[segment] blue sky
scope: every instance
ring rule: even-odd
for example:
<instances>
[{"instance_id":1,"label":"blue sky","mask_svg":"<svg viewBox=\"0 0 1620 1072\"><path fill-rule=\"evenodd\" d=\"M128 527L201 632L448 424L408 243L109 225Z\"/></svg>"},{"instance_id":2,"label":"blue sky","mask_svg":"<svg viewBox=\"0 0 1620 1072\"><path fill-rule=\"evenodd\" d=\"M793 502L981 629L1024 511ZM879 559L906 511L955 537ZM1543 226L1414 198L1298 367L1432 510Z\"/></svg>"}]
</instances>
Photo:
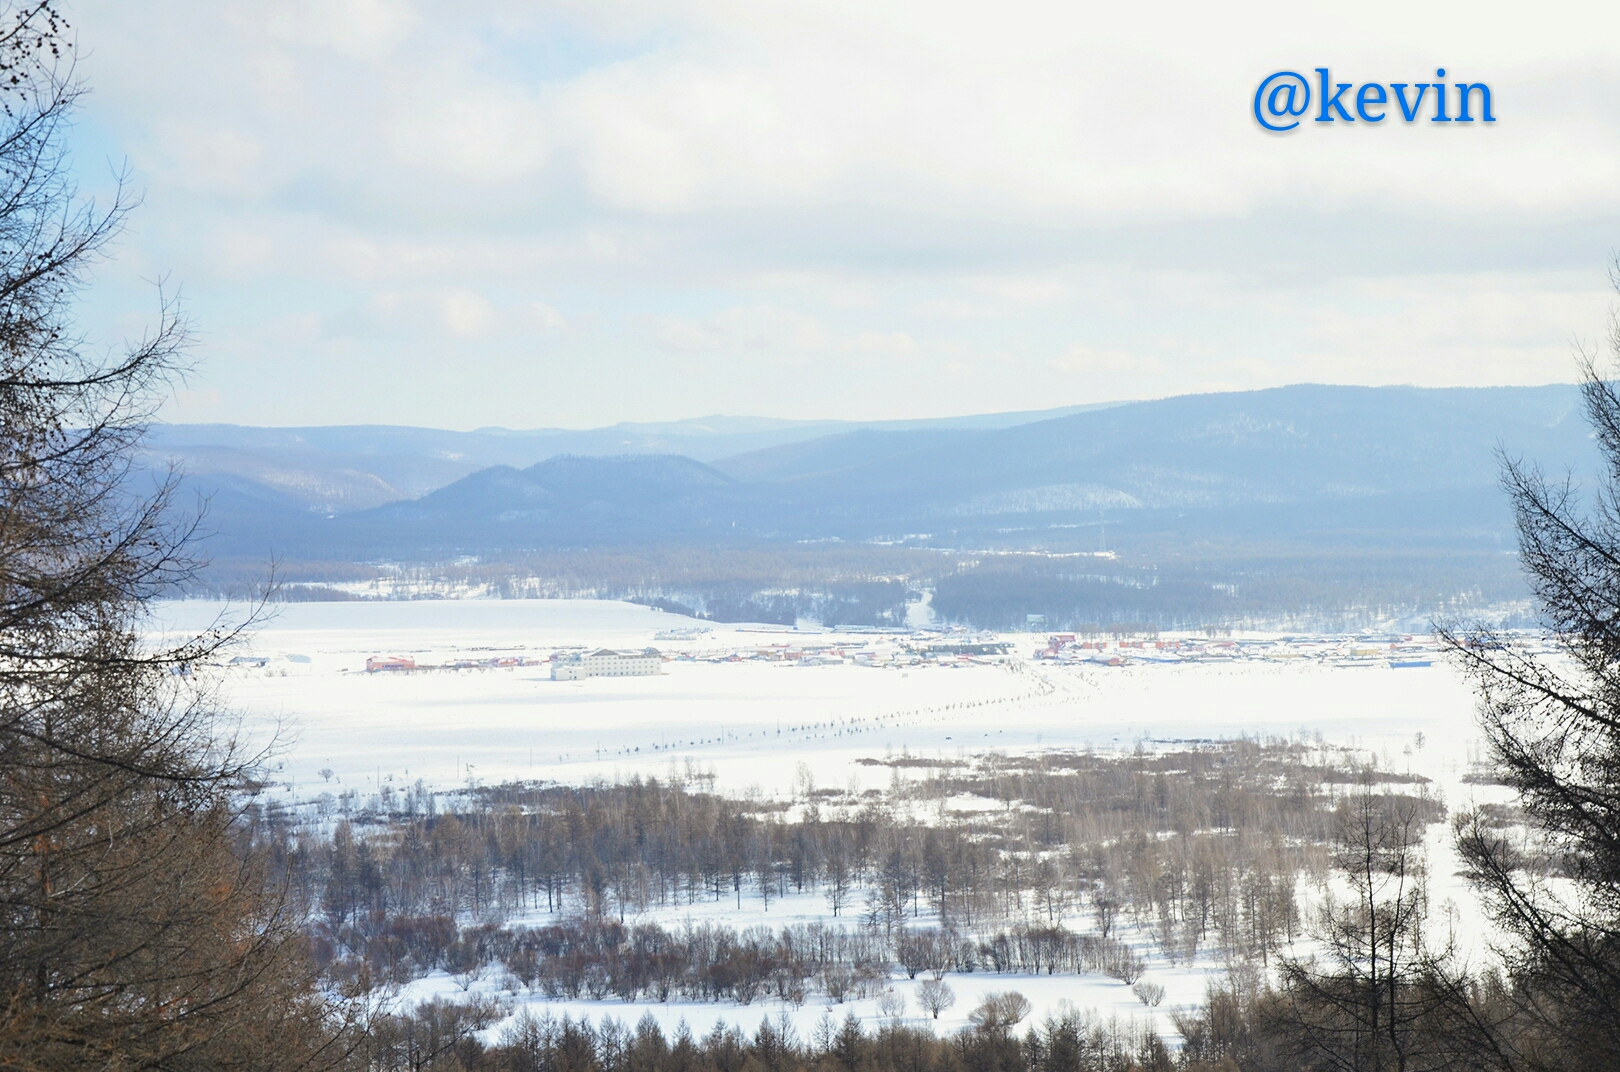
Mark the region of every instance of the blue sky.
<instances>
[{"instance_id":1,"label":"blue sky","mask_svg":"<svg viewBox=\"0 0 1620 1072\"><path fill-rule=\"evenodd\" d=\"M155 304L152 279L180 284L197 330L199 373L166 414L173 420L264 424L403 423L453 427L576 427L721 413L869 419L932 416L1310 382L1482 385L1570 380L1572 343L1607 331L1606 261L1620 241L1620 22L1614 5L1297 5L1112 5L904 2L497 2L82 0L70 5L90 94L76 136L87 191L104 187L110 163L126 163L146 202L86 298L85 327L103 343L136 334ZM1249 114L1253 90L1270 71L1328 65L1341 81L1423 82L1437 66L1493 87L1495 126L1307 125L1287 136L1265 135Z\"/></svg>"}]
</instances>

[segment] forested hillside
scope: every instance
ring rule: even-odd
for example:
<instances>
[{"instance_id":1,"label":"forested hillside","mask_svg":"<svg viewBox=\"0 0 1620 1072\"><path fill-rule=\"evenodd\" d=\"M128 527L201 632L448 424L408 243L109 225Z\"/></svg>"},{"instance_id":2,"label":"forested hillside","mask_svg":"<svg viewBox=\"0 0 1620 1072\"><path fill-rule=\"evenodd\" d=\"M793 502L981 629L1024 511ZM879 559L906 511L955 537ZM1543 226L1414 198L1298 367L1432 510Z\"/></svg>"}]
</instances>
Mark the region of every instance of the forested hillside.
<instances>
[{"instance_id":1,"label":"forested hillside","mask_svg":"<svg viewBox=\"0 0 1620 1072\"><path fill-rule=\"evenodd\" d=\"M558 455L528 466L490 465L422 495L364 509L351 508L384 494L384 459L329 489L317 510L290 489L231 474L187 478L212 491L205 526L215 566L204 587L238 591L274 557L287 581L362 580L370 562L398 563L451 593L459 576L487 594L592 595L657 600L699 610L714 604L729 620L815 618L847 600L834 585L894 585L884 604L832 619L853 624L894 624L928 591L943 622L1014 628L1035 614L1055 626L1188 627L1268 622L1355 628L1460 613L1510 613L1527 595L1517 578L1512 523L1496 486L1497 450L1532 457L1551 470L1591 473L1594 454L1573 387L1449 389L1299 387L1133 403L1000 427L861 428L701 462L678 454ZM816 571L818 583L794 582L806 557L846 547ZM680 563L708 555L712 565L699 576ZM738 572L727 565L740 555L755 565ZM643 563L633 575L619 568L629 558ZM412 462L418 482L433 467ZM483 436L498 448L517 440Z\"/></svg>"}]
</instances>

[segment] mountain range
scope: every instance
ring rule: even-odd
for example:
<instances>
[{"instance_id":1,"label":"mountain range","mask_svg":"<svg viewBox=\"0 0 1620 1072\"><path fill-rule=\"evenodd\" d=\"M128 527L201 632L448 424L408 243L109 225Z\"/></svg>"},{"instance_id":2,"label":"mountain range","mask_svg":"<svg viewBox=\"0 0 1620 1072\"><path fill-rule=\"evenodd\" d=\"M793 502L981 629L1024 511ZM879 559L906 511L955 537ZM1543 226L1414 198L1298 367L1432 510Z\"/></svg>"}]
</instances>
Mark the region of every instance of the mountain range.
<instances>
[{"instance_id":1,"label":"mountain range","mask_svg":"<svg viewBox=\"0 0 1620 1072\"><path fill-rule=\"evenodd\" d=\"M425 494L490 465L527 466L558 455L592 456L674 454L705 461L819 437L860 430L907 431L935 428L994 429L1105 407L1080 405L1045 411L886 422L806 421L720 416L661 423L626 423L590 430L539 429L524 432L492 427L468 432L397 426L344 426L273 428L212 424L161 424L153 427L145 448L148 464L159 468L174 463L201 487L238 490L261 502L283 497L316 514L343 514Z\"/></svg>"},{"instance_id":2,"label":"mountain range","mask_svg":"<svg viewBox=\"0 0 1620 1072\"><path fill-rule=\"evenodd\" d=\"M1497 484L1499 450L1532 459L1552 471L1592 472L1595 454L1575 386L1421 389L1303 385L1259 391L1206 394L1089 408L867 425L723 417L572 432L447 431L389 427L267 429L226 426L162 426L148 446L153 463L177 463L207 506L215 549L230 555L358 561L500 554L531 549L755 540L880 542L945 548L1087 550L1116 545L1159 549L1211 544L1512 549L1511 519Z\"/></svg>"}]
</instances>

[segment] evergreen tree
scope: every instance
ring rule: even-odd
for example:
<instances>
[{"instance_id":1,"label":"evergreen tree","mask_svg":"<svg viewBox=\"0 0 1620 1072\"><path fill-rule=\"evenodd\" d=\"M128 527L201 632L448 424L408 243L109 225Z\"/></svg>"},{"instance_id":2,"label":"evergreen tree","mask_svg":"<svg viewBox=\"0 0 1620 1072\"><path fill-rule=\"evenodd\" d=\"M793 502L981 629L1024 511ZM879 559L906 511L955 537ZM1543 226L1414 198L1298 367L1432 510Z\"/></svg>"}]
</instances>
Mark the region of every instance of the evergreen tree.
<instances>
[{"instance_id":1,"label":"evergreen tree","mask_svg":"<svg viewBox=\"0 0 1620 1072\"><path fill-rule=\"evenodd\" d=\"M1583 399L1602 463L1590 496L1583 496L1571 478L1550 479L1531 463L1505 458L1503 482L1515 512L1522 564L1555 649L1548 654L1486 628L1446 633L1447 644L1478 686L1482 725L1501 776L1517 795L1530 828L1524 838L1482 810L1460 818L1459 845L1499 927L1513 940L1506 951L1514 988L1515 1062L1525 1067L1573 1070L1620 1067L1620 385L1601 371L1596 354L1582 353ZM1611 360L1620 364L1620 321L1615 321L1608 340Z\"/></svg>"}]
</instances>

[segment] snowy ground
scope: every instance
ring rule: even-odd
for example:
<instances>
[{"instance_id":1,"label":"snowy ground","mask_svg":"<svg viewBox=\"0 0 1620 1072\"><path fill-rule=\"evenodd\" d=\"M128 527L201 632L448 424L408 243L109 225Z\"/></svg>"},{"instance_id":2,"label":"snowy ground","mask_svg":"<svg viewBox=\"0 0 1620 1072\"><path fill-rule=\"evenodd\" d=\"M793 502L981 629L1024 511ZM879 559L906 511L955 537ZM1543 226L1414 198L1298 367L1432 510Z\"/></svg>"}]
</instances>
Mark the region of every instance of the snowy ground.
<instances>
[{"instance_id":1,"label":"snowy ground","mask_svg":"<svg viewBox=\"0 0 1620 1072\"><path fill-rule=\"evenodd\" d=\"M432 787L544 777L567 782L692 770L711 771L722 789L788 797L803 764L821 786L886 786L891 771L855 761L903 751L921 757L1082 747L1125 749L1144 741L1306 733L1378 751L1388 767L1426 774L1454 808L1485 792L1460 781L1478 747L1472 697L1464 681L1440 659L1431 667L1342 666L1318 660L1066 666L1030 658L1040 637L1009 636L1019 655L1002 665L886 667L671 661L661 676L553 682L545 665L401 674L363 673L368 656L408 655L421 664L500 656L542 659L561 647L657 647L668 653L714 653L838 639L707 625L634 605L593 601L526 600L289 604L259 630L242 653L268 658L266 665L224 668L223 695L259 742L275 736L284 790L299 797L425 782ZM1151 1014L1118 982L1097 977L950 976L958 1001L938 1026L957 1027L986 990L1018 989L1035 1002L1038 1017L1061 999L1106 1013L1155 1015L1166 1032L1170 1006L1198 1002L1213 964L1175 966L1153 960L1146 978L1167 986L1165 1004ZM683 1018L698 1032L721 1016L750 1030L783 1006L647 1005L569 1002L566 1010L635 1020L648 1010L669 1028ZM776 902L766 917L756 901L692 907L693 919L713 913L736 927L827 917L826 903L816 897ZM1430 834L1436 902L1456 901L1462 933L1476 938L1485 931L1458 880L1443 823ZM190 602L162 607L163 622L177 633L204 628L222 611L217 604ZM413 984L411 996L462 992L462 982L438 975ZM825 999L786 1011L804 1033L826 1012ZM878 1015L875 999L832 1009L837 1020L850 1008L869 1023ZM903 977L893 984L907 1000L906 1019L924 1016ZM469 984L485 991L501 989L501 980L486 978ZM669 630L709 630L673 640Z\"/></svg>"},{"instance_id":2,"label":"snowy ground","mask_svg":"<svg viewBox=\"0 0 1620 1072\"><path fill-rule=\"evenodd\" d=\"M1202 1004L1208 982L1224 973L1224 967L1208 957L1191 964L1172 964L1159 954L1146 934L1125 923L1115 934L1131 944L1149 965L1142 978L1166 987L1159 1007L1147 1008L1126 984L1101 975L953 973L944 976L956 1002L934 1022L914 995L917 984L930 977L925 973L910 981L897 970L887 985L905 1001L901 1021L918 1026L930 1024L940 1031L954 1031L968 1025L968 1013L990 993L1016 990L1031 1000L1036 1020L1052 1013L1062 1001L1106 1016L1150 1021L1163 1036L1178 1038L1171 1017L1172 1009ZM594 1022L611 1015L631 1025L650 1012L667 1033L684 1020L695 1034L705 1033L717 1020L737 1025L751 1035L764 1017L778 1023L784 1016L805 1039L825 1015L833 1019L835 1028L851 1012L869 1027L883 1020L878 994L837 1003L824 994L813 993L799 1006L768 998L745 1006L694 1001L548 1000L541 994L527 992L495 966L473 980L439 971L410 984L400 998L411 1003L434 997L464 1000L469 993L493 995L537 1014L587 1016ZM836 926L823 895L807 893L773 900L768 911L745 893L741 909L731 897L647 913L643 918L676 929L685 921L744 929L756 926L776 928L817 921ZM920 927L937 926L937 919L926 917L913 921ZM532 923L556 922L542 913ZM859 925L847 916L842 925Z\"/></svg>"},{"instance_id":3,"label":"snowy ground","mask_svg":"<svg viewBox=\"0 0 1620 1072\"><path fill-rule=\"evenodd\" d=\"M285 778L301 792L342 787L374 792L378 777L446 785L534 777L573 781L698 764L714 772L723 788L783 791L803 761L822 785L845 786L850 776L887 779L886 770L853 766L852 760L904 750L923 756L1060 747L1127 748L1142 740L1320 732L1332 741L1363 745L1448 783L1456 781L1476 736L1468 687L1442 662L1413 670L1300 661L1068 666L1019 658L1006 665L875 667L670 661L660 676L554 682L544 665L407 674L363 673L370 655L406 655L423 664L505 655L542 659L562 646L658 647L665 652L763 649L776 643L829 643L839 636L719 626L690 640L653 640L660 631L706 624L628 604L599 601L525 600L288 604L241 651L270 659L265 667L235 666L223 670L225 697L262 741L275 733ZM166 604L163 621L178 632L204 627L222 611L216 603ZM1007 637L1028 653L1035 637Z\"/></svg>"}]
</instances>

